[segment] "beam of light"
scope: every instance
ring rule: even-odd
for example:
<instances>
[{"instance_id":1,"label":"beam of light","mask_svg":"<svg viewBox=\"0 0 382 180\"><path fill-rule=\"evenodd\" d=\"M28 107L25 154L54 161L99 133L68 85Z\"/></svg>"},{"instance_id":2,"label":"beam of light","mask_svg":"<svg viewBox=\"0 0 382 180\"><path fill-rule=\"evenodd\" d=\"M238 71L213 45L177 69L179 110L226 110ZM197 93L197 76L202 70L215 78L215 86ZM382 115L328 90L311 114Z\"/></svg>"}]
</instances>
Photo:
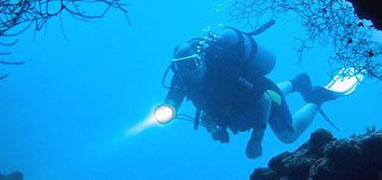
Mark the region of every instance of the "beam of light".
<instances>
[{"instance_id":1,"label":"beam of light","mask_svg":"<svg viewBox=\"0 0 382 180\"><path fill-rule=\"evenodd\" d=\"M125 134L128 136L134 135L139 133L148 128L159 124L166 124L173 120L175 117L175 113L176 115L175 109L170 105L166 104L162 104L162 105L157 106L153 112L145 119L127 130Z\"/></svg>"},{"instance_id":2,"label":"beam of light","mask_svg":"<svg viewBox=\"0 0 382 180\"><path fill-rule=\"evenodd\" d=\"M155 125L162 124L166 124L170 122L170 121L174 119L176 113L173 107L169 105L165 104L163 104L161 105L156 107L153 113L150 114L147 118L140 122L135 125L126 131L126 135L129 136L137 134L141 132L146 129Z\"/></svg>"},{"instance_id":3,"label":"beam of light","mask_svg":"<svg viewBox=\"0 0 382 180\"><path fill-rule=\"evenodd\" d=\"M154 115L149 115L147 118L140 122L135 125L127 130L125 134L128 136L135 135L153 126L158 124L158 123L155 119Z\"/></svg>"}]
</instances>

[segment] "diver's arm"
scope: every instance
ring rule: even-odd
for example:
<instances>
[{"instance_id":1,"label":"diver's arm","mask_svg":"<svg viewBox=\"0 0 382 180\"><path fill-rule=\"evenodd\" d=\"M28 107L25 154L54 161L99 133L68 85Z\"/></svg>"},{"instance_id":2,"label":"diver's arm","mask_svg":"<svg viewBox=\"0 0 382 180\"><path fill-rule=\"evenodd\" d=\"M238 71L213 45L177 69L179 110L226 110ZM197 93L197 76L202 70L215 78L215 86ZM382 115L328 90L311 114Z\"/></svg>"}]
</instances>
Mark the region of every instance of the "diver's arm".
<instances>
[{"instance_id":1,"label":"diver's arm","mask_svg":"<svg viewBox=\"0 0 382 180\"><path fill-rule=\"evenodd\" d=\"M247 144L246 150L246 154L249 159L254 159L261 156L262 154L262 140L264 135L265 129L266 128L261 129L257 129L253 128L251 137Z\"/></svg>"},{"instance_id":2,"label":"diver's arm","mask_svg":"<svg viewBox=\"0 0 382 180\"><path fill-rule=\"evenodd\" d=\"M261 109L258 109L259 115L257 121L257 123L255 127L253 127L252 132L250 139L247 144L246 151L247 158L254 159L258 157L261 156L262 152L262 147L261 145L264 134L266 128L266 124L269 118L272 105L272 101L270 97L265 93L264 93L261 99L256 102L258 104L255 106Z\"/></svg>"},{"instance_id":3,"label":"diver's arm","mask_svg":"<svg viewBox=\"0 0 382 180\"><path fill-rule=\"evenodd\" d=\"M183 80L182 79L179 74L175 74L172 80L170 90L169 90L165 99L165 104L169 104L170 105L177 111L180 106L186 95L185 85Z\"/></svg>"}]
</instances>

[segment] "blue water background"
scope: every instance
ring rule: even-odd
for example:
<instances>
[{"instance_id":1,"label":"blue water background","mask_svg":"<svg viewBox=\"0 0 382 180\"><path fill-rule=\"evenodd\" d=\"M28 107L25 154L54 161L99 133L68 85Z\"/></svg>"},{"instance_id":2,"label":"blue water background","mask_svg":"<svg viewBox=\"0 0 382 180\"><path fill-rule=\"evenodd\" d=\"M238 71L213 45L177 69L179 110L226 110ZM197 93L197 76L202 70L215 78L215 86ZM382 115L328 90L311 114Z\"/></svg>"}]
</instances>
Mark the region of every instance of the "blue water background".
<instances>
[{"instance_id":1,"label":"blue water background","mask_svg":"<svg viewBox=\"0 0 382 180\"><path fill-rule=\"evenodd\" d=\"M375 125L382 128L382 119L380 110L382 106L381 85L367 79L353 95L325 104L323 108L330 117L342 130L337 132L323 120L322 116L317 116L312 125L295 143L289 145L283 144L275 137L271 130L267 129L263 142L263 156L255 160L247 159L244 152L249 133L232 136L229 144L214 142L203 128L195 132L189 122L176 121L164 126L156 126L134 135L126 135L127 130L147 117L155 106L163 100L167 91L161 87L162 74L169 63L174 47L186 39L202 35L202 29L208 26L222 23L236 26L235 21L230 21L223 13L215 10L220 5L225 5L223 1L214 0L208 1L199 0L191 1L168 0L162 1L140 0L131 0L130 14L131 26L120 12L112 11L104 18L90 23L81 22L64 15L64 26L68 41L63 37L58 20L51 21L47 29L36 34L35 39L32 29L19 36L20 41L15 47L8 49L14 53L7 59L27 61L25 65L17 67L1 67L2 72L10 73L12 77L0 82L0 172L7 173L16 170L23 171L26 180L122 180L181 179L185 180L206 179L232 180L247 179L254 168L266 166L269 159L281 152L294 149L307 140L311 132L318 128L326 128L339 138L349 137L352 133L363 133L367 126ZM278 59L276 67L269 77L278 82L293 78L298 73L308 71L315 85L323 85L329 81L329 67L326 60L330 52L330 47L316 47L305 54L303 62L298 65L295 48L299 45L292 39L302 34L303 30L297 22L284 23L280 22L270 29L256 38L258 42L271 49L276 55ZM304 104L299 95L291 95L287 99L293 112ZM188 101L182 106L182 111L191 114L195 111Z\"/></svg>"}]
</instances>

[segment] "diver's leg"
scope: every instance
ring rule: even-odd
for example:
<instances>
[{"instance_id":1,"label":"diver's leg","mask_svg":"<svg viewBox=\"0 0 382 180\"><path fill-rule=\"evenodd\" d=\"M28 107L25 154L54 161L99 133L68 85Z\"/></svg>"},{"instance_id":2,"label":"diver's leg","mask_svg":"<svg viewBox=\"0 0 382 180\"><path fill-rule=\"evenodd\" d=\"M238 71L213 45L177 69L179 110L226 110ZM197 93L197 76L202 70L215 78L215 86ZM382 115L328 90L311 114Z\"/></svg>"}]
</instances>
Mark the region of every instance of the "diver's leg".
<instances>
[{"instance_id":1,"label":"diver's leg","mask_svg":"<svg viewBox=\"0 0 382 180\"><path fill-rule=\"evenodd\" d=\"M294 79L277 84L277 85L279 89L282 93L285 98L288 94L295 92L300 92L303 97L306 97L312 90L312 85L309 77L307 73L302 73L298 75L294 78Z\"/></svg>"},{"instance_id":2,"label":"diver's leg","mask_svg":"<svg viewBox=\"0 0 382 180\"><path fill-rule=\"evenodd\" d=\"M293 79L289 81L291 83L292 87L291 93L292 92L299 92L304 99L305 100L309 95L312 91L312 84L309 75L306 73L303 73L299 74Z\"/></svg>"},{"instance_id":3,"label":"diver's leg","mask_svg":"<svg viewBox=\"0 0 382 180\"><path fill-rule=\"evenodd\" d=\"M294 133L290 135L285 137L286 138L285 141L290 142L290 143L295 141L311 124L313 121L317 113L319 108L316 104L310 103L309 103L305 105L292 115L293 123L292 125L294 130Z\"/></svg>"},{"instance_id":4,"label":"diver's leg","mask_svg":"<svg viewBox=\"0 0 382 180\"><path fill-rule=\"evenodd\" d=\"M298 75L292 80L288 82L283 83L279 85L280 91L288 93L297 91L300 92L303 98L308 104L305 105L292 115L291 114L284 98L283 99L281 105L273 105L272 110L271 116L269 122L272 128L276 135L282 142L287 143L291 143L295 141L311 124L317 113L322 104L328 101L336 99L338 96L333 92L322 87L316 86L312 88L309 76L305 73Z\"/></svg>"},{"instance_id":5,"label":"diver's leg","mask_svg":"<svg viewBox=\"0 0 382 180\"><path fill-rule=\"evenodd\" d=\"M292 81L287 81L279 83L277 85L280 90L282 93L284 97L291 93L292 93L293 87L292 83L290 82Z\"/></svg>"},{"instance_id":6,"label":"diver's leg","mask_svg":"<svg viewBox=\"0 0 382 180\"><path fill-rule=\"evenodd\" d=\"M335 100L338 96L336 93L326 89L322 87L316 86L317 87L313 87L311 95L305 99L309 102L305 105L296 112L293 115L293 127L295 131L294 133L295 139L297 138L309 127L321 106L322 106L322 104L328 101Z\"/></svg>"},{"instance_id":7,"label":"diver's leg","mask_svg":"<svg viewBox=\"0 0 382 180\"><path fill-rule=\"evenodd\" d=\"M318 111L318 106L314 104L310 103L305 105L292 115L292 125L293 131L281 130L274 129L274 132L280 141L287 144L292 143L299 137L300 137L303 132L310 126L314 119ZM278 118L280 119L275 121L284 121L281 119L285 117L282 116L272 117L274 118Z\"/></svg>"},{"instance_id":8,"label":"diver's leg","mask_svg":"<svg viewBox=\"0 0 382 180\"><path fill-rule=\"evenodd\" d=\"M317 102L313 103L308 103L301 108L291 116L289 110L289 109L284 100L281 106L273 108L271 116L269 123L276 135L282 142L287 143L292 143L310 126L314 119L320 107L324 102L328 100L332 100L332 97L330 95L324 96L316 91L313 91L320 95L321 98L317 98ZM291 122L291 126L293 131L288 130L284 124L287 124Z\"/></svg>"},{"instance_id":9,"label":"diver's leg","mask_svg":"<svg viewBox=\"0 0 382 180\"><path fill-rule=\"evenodd\" d=\"M307 104L305 105L296 112L292 116L284 98L280 106L273 104L271 116L269 120L269 123L276 135L282 142L287 143L292 143L309 127L316 115L321 106L326 102L338 98L337 94L333 92L322 87L315 86L312 90L310 94L306 98ZM288 128L293 130L291 132Z\"/></svg>"},{"instance_id":10,"label":"diver's leg","mask_svg":"<svg viewBox=\"0 0 382 180\"><path fill-rule=\"evenodd\" d=\"M318 106L314 104L310 103L305 105L295 113L292 115L289 110L289 108L284 98L281 105L273 104L272 107L272 111L268 122L271 128L280 141L284 143L292 143L309 127L318 111Z\"/></svg>"}]
</instances>

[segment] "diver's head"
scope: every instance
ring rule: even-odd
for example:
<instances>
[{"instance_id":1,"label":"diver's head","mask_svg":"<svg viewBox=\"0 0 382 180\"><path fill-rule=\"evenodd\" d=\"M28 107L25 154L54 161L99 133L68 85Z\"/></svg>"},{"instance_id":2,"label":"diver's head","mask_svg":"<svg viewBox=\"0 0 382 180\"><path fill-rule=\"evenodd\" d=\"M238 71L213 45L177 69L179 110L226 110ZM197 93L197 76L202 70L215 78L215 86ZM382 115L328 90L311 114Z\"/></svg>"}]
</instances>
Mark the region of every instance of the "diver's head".
<instances>
[{"instance_id":1,"label":"diver's head","mask_svg":"<svg viewBox=\"0 0 382 180\"><path fill-rule=\"evenodd\" d=\"M174 51L172 63L172 69L174 73L189 73L197 69L199 66L201 62L201 57L199 56L198 49L199 44L201 39L197 38L195 38L177 46Z\"/></svg>"}]
</instances>

